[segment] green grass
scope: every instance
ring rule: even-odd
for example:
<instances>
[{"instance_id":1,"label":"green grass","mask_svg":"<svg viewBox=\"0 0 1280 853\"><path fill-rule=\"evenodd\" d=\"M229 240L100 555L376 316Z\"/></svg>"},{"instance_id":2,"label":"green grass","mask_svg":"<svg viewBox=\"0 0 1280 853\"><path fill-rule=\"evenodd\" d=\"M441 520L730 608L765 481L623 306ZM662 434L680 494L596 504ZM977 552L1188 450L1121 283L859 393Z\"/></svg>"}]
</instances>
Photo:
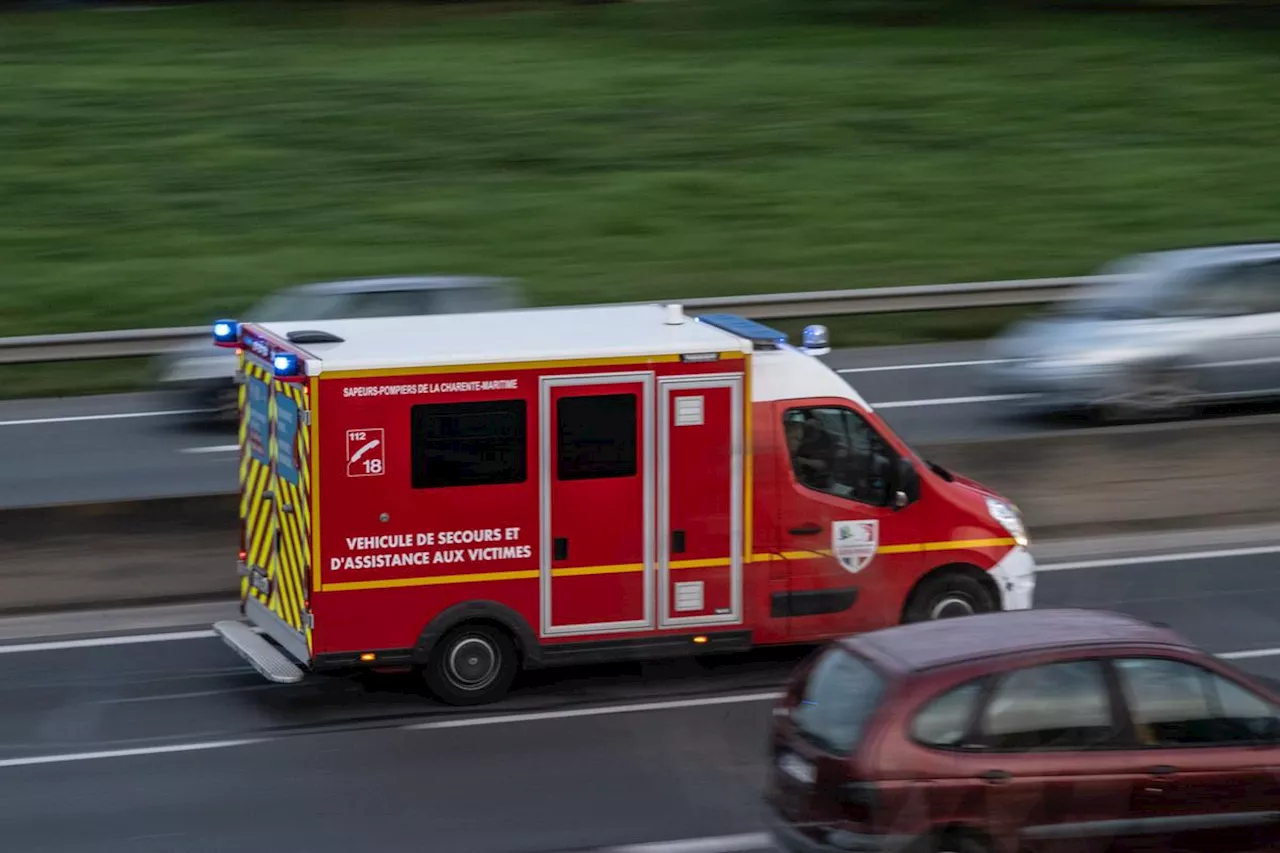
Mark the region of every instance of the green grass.
<instances>
[{"instance_id":1,"label":"green grass","mask_svg":"<svg viewBox=\"0 0 1280 853\"><path fill-rule=\"evenodd\" d=\"M0 335L197 323L240 311L266 290L306 280L406 272L493 273L521 277L538 303L728 294L1086 273L1108 258L1134 250L1274 237L1278 229L1280 40L1271 32L1181 16L995 11L889 21L835 0L682 0L572 8L563 3L410 7L371 3L216 5L134 14L80 12L0 15ZM881 337L912 340L920 323L874 324Z\"/></svg>"}]
</instances>

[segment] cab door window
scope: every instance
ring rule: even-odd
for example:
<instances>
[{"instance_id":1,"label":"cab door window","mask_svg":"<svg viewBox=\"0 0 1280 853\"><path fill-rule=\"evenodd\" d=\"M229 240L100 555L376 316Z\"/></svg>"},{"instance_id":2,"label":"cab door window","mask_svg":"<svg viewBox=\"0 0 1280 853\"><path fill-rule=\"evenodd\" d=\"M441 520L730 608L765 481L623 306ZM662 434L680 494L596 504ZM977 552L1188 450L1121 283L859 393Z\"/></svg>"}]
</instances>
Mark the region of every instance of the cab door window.
<instances>
[{"instance_id":1,"label":"cab door window","mask_svg":"<svg viewBox=\"0 0 1280 853\"><path fill-rule=\"evenodd\" d=\"M832 406L787 409L783 417L788 452L796 482L807 488L874 506L886 506L889 500L889 476L895 455L888 444L860 414L848 408Z\"/></svg>"}]
</instances>

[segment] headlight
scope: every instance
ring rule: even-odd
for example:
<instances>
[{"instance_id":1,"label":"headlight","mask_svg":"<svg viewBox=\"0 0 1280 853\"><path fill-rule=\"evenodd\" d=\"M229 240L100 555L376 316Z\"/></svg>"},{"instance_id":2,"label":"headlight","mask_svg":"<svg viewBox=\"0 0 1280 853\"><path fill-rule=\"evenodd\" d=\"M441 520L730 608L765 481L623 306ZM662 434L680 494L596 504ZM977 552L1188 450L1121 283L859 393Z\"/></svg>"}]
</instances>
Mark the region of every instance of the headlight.
<instances>
[{"instance_id":1,"label":"headlight","mask_svg":"<svg viewBox=\"0 0 1280 853\"><path fill-rule=\"evenodd\" d=\"M1019 512L1009 504L994 498L989 497L986 501L989 514L996 521L1009 533L1017 545L1025 547L1029 544L1029 540L1024 523Z\"/></svg>"}]
</instances>

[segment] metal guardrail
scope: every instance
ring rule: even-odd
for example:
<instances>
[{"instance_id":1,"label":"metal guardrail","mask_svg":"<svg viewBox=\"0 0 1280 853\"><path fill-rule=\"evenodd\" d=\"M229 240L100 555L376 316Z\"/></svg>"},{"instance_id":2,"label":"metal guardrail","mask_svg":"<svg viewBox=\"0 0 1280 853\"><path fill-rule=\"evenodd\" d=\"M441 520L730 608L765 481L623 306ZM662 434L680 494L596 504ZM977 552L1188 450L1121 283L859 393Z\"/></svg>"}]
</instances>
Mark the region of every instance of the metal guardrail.
<instances>
[{"instance_id":1,"label":"metal guardrail","mask_svg":"<svg viewBox=\"0 0 1280 853\"><path fill-rule=\"evenodd\" d=\"M756 319L781 319L963 309L1038 304L1073 298L1083 286L1107 282L1114 277L1092 276L896 287L875 287L843 290L698 298L679 301L689 313L725 311ZM0 364L43 363L154 356L185 345L210 334L209 326L198 326L12 337L0 339Z\"/></svg>"}]
</instances>

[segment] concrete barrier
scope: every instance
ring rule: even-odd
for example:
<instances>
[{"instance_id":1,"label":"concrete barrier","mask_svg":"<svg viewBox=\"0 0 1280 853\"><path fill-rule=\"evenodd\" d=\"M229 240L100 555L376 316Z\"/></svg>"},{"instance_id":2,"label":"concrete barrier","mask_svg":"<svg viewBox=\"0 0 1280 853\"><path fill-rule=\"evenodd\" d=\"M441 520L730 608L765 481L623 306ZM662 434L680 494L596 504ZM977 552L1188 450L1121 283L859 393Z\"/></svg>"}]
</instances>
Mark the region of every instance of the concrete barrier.
<instances>
[{"instance_id":1,"label":"concrete barrier","mask_svg":"<svg viewBox=\"0 0 1280 853\"><path fill-rule=\"evenodd\" d=\"M919 448L924 456L988 485L1015 501L1024 512L1033 537L1038 540L1134 531L1189 529L1280 521L1280 490L1273 460L1280 458L1280 415L1103 429L1084 429L975 441L945 443ZM234 596L238 583L234 568L238 547L235 495L0 511L0 614L219 599Z\"/></svg>"},{"instance_id":2,"label":"concrete barrier","mask_svg":"<svg viewBox=\"0 0 1280 853\"><path fill-rule=\"evenodd\" d=\"M1014 500L1022 511L1033 537L1053 538L1133 531L1188 529L1280 521L1280 490L1273 460L1280 458L1280 417L1264 416L1098 429L1081 429L992 440L940 444L924 449L928 458L977 480Z\"/></svg>"}]
</instances>

